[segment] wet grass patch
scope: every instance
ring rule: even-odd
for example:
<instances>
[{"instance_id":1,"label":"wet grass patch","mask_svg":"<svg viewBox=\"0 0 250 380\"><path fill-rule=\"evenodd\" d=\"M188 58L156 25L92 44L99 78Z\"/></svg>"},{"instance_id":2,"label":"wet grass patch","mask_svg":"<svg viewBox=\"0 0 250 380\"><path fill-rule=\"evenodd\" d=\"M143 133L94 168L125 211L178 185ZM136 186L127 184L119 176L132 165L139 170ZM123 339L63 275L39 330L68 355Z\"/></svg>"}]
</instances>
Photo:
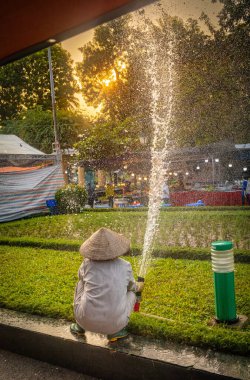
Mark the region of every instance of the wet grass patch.
<instances>
[{"instance_id":1,"label":"wet grass patch","mask_svg":"<svg viewBox=\"0 0 250 380\"><path fill-rule=\"evenodd\" d=\"M132 313L129 329L133 333L165 339L169 339L190 344L209 347L221 350L244 354L249 350L250 329L232 330L222 325L214 328L207 326L207 322L214 314L213 278L212 278L211 263L204 261L164 259L154 259L147 273L141 308L142 313L154 315L167 319L161 320L138 313ZM60 251L27 247L13 247L1 245L0 250L0 258L1 262L0 271L0 306L11 309L57 318L65 318L69 321L73 320L73 310L72 306L74 291L77 280L77 271L82 259L78 252ZM238 314L250 315L249 284L250 266L239 262L236 266L235 282L236 290L237 310ZM138 268L138 257L126 257L131 263L136 275Z\"/></svg>"},{"instance_id":2,"label":"wet grass patch","mask_svg":"<svg viewBox=\"0 0 250 380\"><path fill-rule=\"evenodd\" d=\"M233 240L235 248L240 249L250 250L250 211L245 209L217 210L189 210L183 211L176 209L172 212L161 211L159 225L155 240L157 247L176 247L209 248L212 241L219 240ZM124 234L131 240L133 246L142 246L146 227L147 217L147 211L133 211L133 212L117 211L113 212L104 210L100 211L90 211L74 215L42 216L44 217L26 219L0 224L0 236L5 237L25 237L43 239L60 239L71 240L81 242L87 238L100 227L107 227Z\"/></svg>"}]
</instances>

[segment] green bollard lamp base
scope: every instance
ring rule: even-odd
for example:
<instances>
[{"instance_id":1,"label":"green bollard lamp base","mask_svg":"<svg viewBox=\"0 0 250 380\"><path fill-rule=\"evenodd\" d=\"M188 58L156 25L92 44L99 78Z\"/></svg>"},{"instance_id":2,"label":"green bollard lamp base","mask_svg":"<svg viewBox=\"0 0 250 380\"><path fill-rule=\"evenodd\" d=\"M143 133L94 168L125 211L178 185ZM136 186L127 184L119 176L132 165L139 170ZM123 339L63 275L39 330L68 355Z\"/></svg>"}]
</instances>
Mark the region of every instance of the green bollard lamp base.
<instances>
[{"instance_id":1,"label":"green bollard lamp base","mask_svg":"<svg viewBox=\"0 0 250 380\"><path fill-rule=\"evenodd\" d=\"M237 315L237 319L230 321L223 321L219 320L215 317L211 318L208 322L208 326L215 327L223 324L225 327L230 328L236 328L240 329L245 327L248 323L249 321L247 316L243 315L239 315L238 317Z\"/></svg>"},{"instance_id":2,"label":"green bollard lamp base","mask_svg":"<svg viewBox=\"0 0 250 380\"><path fill-rule=\"evenodd\" d=\"M214 318L217 323L222 323L230 325L231 324L237 323L239 321L239 317L237 315L236 318L231 320L222 320L215 317Z\"/></svg>"}]
</instances>

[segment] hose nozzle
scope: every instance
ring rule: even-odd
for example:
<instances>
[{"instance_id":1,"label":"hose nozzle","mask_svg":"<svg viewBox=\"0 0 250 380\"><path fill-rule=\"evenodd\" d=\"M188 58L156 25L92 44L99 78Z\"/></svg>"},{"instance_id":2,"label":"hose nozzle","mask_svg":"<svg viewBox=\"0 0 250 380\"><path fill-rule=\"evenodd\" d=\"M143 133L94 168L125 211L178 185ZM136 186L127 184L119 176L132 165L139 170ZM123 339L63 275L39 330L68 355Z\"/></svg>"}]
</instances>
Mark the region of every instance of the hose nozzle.
<instances>
[{"instance_id":1,"label":"hose nozzle","mask_svg":"<svg viewBox=\"0 0 250 380\"><path fill-rule=\"evenodd\" d=\"M134 306L134 312L139 312L141 299L141 292L136 292L136 302ZM144 278L139 276L138 275L137 282L144 282Z\"/></svg>"}]
</instances>

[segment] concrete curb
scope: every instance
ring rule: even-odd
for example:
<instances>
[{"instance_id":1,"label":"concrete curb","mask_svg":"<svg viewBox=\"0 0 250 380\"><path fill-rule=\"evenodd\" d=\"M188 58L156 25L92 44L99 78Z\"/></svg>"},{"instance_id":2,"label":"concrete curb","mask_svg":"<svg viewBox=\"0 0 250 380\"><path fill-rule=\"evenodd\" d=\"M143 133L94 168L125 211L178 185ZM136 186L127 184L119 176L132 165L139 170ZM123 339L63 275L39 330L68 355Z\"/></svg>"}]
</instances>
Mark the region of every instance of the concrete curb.
<instances>
[{"instance_id":1,"label":"concrete curb","mask_svg":"<svg viewBox=\"0 0 250 380\"><path fill-rule=\"evenodd\" d=\"M41 318L13 312L1 309L0 314L0 346L4 349L76 371L105 380L151 380L164 379L175 380L179 379L192 380L205 380L216 379L227 380L248 378L247 369L249 363L247 358L242 358L242 364L239 357L217 353L214 357L211 353L200 351L191 359L191 348L180 348L178 360L184 364L177 364L173 349L171 357L168 343L157 343L133 336L122 342L108 344L106 338L96 334L86 333L86 340L76 338L69 333L69 322ZM229 361L234 369L231 377L228 365ZM222 355L219 363L219 355ZM186 360L189 355L189 361ZM244 367L246 370L244 375Z\"/></svg>"}]
</instances>

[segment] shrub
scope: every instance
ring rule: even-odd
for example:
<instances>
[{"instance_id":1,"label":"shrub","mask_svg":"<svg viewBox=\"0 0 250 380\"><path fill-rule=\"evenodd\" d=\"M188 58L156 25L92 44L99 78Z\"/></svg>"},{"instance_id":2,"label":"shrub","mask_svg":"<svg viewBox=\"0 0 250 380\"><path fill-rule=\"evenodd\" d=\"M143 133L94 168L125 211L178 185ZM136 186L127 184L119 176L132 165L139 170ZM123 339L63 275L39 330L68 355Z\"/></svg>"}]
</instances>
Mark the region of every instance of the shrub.
<instances>
[{"instance_id":1,"label":"shrub","mask_svg":"<svg viewBox=\"0 0 250 380\"><path fill-rule=\"evenodd\" d=\"M85 189L77 185L70 184L56 191L55 198L57 202L59 211L61 213L79 213L81 209L82 208L83 208L86 202L87 198L87 193Z\"/></svg>"}]
</instances>

